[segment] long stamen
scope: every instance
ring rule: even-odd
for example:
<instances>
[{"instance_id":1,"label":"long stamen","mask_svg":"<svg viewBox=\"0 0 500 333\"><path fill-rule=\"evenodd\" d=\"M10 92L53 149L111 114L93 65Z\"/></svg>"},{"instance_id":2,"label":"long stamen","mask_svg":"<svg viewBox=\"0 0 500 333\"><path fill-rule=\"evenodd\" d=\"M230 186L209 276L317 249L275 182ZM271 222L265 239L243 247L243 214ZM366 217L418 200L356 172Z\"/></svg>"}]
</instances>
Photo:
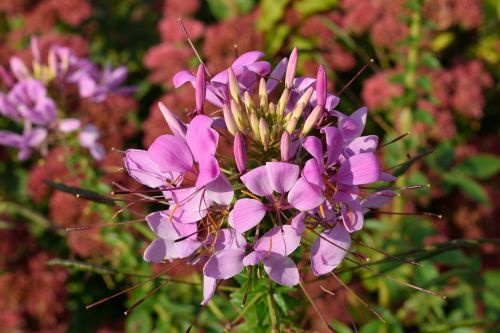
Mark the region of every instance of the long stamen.
<instances>
[{"instance_id":1,"label":"long stamen","mask_svg":"<svg viewBox=\"0 0 500 333\"><path fill-rule=\"evenodd\" d=\"M111 224L93 225L86 225L70 227L66 228L65 231L70 232L75 231L90 230L88 229L101 228L114 227L127 225L140 222L145 222L145 219L136 219L138 220L133 220L116 223Z\"/></svg>"},{"instance_id":2,"label":"long stamen","mask_svg":"<svg viewBox=\"0 0 500 333\"><path fill-rule=\"evenodd\" d=\"M368 66L374 62L374 59L370 59L368 63L365 64L343 88L338 92L337 96L340 96L355 80L365 71Z\"/></svg>"},{"instance_id":3,"label":"long stamen","mask_svg":"<svg viewBox=\"0 0 500 333\"><path fill-rule=\"evenodd\" d=\"M208 70L203 61L201 57L197 51L183 23L181 18L178 18L181 28L187 40L195 54L195 55L200 63L201 64L202 64L205 70L205 71L209 78L213 78L212 77L208 71Z\"/></svg>"},{"instance_id":4,"label":"long stamen","mask_svg":"<svg viewBox=\"0 0 500 333\"><path fill-rule=\"evenodd\" d=\"M330 272L330 274L352 295L363 305L371 312L383 322L385 323L385 321L382 316L369 305L361 298L351 289L338 277L332 272Z\"/></svg>"},{"instance_id":5,"label":"long stamen","mask_svg":"<svg viewBox=\"0 0 500 333\"><path fill-rule=\"evenodd\" d=\"M375 211L380 214L392 215L396 215L415 216L429 216L434 217L440 219L444 218L443 217L441 214L437 214L428 212L398 212L380 211Z\"/></svg>"},{"instance_id":6,"label":"long stamen","mask_svg":"<svg viewBox=\"0 0 500 333\"><path fill-rule=\"evenodd\" d=\"M383 255L389 258L390 258L404 262L410 264L423 267L423 265L410 259L403 258L395 256L392 255L386 252L379 249L377 249L363 242L358 240L353 240L357 243Z\"/></svg>"},{"instance_id":7,"label":"long stamen","mask_svg":"<svg viewBox=\"0 0 500 333\"><path fill-rule=\"evenodd\" d=\"M306 297L324 324L331 332L335 332L335 331L332 326L331 326L323 315L317 307L313 300L305 288L303 283L301 279L299 283L299 284Z\"/></svg>"},{"instance_id":8,"label":"long stamen","mask_svg":"<svg viewBox=\"0 0 500 333\"><path fill-rule=\"evenodd\" d=\"M386 143L381 144L378 148L381 149L402 139L410 134L410 132L407 132L393 139Z\"/></svg>"}]
</instances>

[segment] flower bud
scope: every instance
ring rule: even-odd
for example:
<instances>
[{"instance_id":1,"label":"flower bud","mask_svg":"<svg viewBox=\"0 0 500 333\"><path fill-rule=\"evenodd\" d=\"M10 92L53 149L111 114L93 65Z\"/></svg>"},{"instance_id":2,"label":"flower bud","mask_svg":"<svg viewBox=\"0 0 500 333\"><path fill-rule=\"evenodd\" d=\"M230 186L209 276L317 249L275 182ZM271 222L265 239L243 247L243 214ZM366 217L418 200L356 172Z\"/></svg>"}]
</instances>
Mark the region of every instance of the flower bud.
<instances>
[{"instance_id":1,"label":"flower bud","mask_svg":"<svg viewBox=\"0 0 500 333\"><path fill-rule=\"evenodd\" d=\"M301 117L302 113L308 104L312 95L314 91L314 87L309 87L299 99L294 107L292 111L293 117L294 117L298 119Z\"/></svg>"},{"instance_id":2,"label":"flower bud","mask_svg":"<svg viewBox=\"0 0 500 333\"><path fill-rule=\"evenodd\" d=\"M171 111L161 102L159 102L158 105L161 112L168 126L174 135L178 136L179 137L185 138L187 131L187 126Z\"/></svg>"},{"instance_id":3,"label":"flower bud","mask_svg":"<svg viewBox=\"0 0 500 333\"><path fill-rule=\"evenodd\" d=\"M237 132L234 138L234 142L233 151L236 164L238 170L240 174L244 174L246 171L246 161L247 163L246 149L244 139L241 133Z\"/></svg>"},{"instance_id":4,"label":"flower bud","mask_svg":"<svg viewBox=\"0 0 500 333\"><path fill-rule=\"evenodd\" d=\"M307 118L304 124L301 132L300 135L302 137L308 134L310 130L311 130L323 113L323 108L319 105L317 105L311 112Z\"/></svg>"},{"instance_id":5,"label":"flower bud","mask_svg":"<svg viewBox=\"0 0 500 333\"><path fill-rule=\"evenodd\" d=\"M237 131L237 126L232 113L228 105L224 103L223 108L223 114L225 123L228 130L232 135L235 135Z\"/></svg>"},{"instance_id":6,"label":"flower bud","mask_svg":"<svg viewBox=\"0 0 500 333\"><path fill-rule=\"evenodd\" d=\"M268 113L271 115L275 115L276 113L276 106L275 104L271 102L272 103L269 103L268 109Z\"/></svg>"},{"instance_id":7,"label":"flower bud","mask_svg":"<svg viewBox=\"0 0 500 333\"><path fill-rule=\"evenodd\" d=\"M244 132L244 121L242 113L240 107L235 101L231 99L230 103L231 111L237 127L240 131Z\"/></svg>"},{"instance_id":8,"label":"flower bud","mask_svg":"<svg viewBox=\"0 0 500 333\"><path fill-rule=\"evenodd\" d=\"M286 131L282 134L280 144L281 159L283 162L287 162L290 158L291 146L291 142L289 133Z\"/></svg>"},{"instance_id":9,"label":"flower bud","mask_svg":"<svg viewBox=\"0 0 500 333\"><path fill-rule=\"evenodd\" d=\"M252 98L249 92L247 91L245 91L244 94L244 101L247 112L249 113L256 108L255 107L255 106Z\"/></svg>"},{"instance_id":10,"label":"flower bud","mask_svg":"<svg viewBox=\"0 0 500 333\"><path fill-rule=\"evenodd\" d=\"M197 71L195 85L195 93L196 107L195 112L198 114L203 114L203 107L205 99L206 93L206 85L205 78L204 65L200 64Z\"/></svg>"},{"instance_id":11,"label":"flower bud","mask_svg":"<svg viewBox=\"0 0 500 333\"><path fill-rule=\"evenodd\" d=\"M260 79L259 90L259 103L260 109L264 112L265 112L268 106L268 98L267 91L266 82L264 78L262 78Z\"/></svg>"},{"instance_id":12,"label":"flower bud","mask_svg":"<svg viewBox=\"0 0 500 333\"><path fill-rule=\"evenodd\" d=\"M267 150L269 145L270 139L270 133L268 125L264 118L260 118L259 125L259 131L261 143L263 144L265 150Z\"/></svg>"},{"instance_id":13,"label":"flower bud","mask_svg":"<svg viewBox=\"0 0 500 333\"><path fill-rule=\"evenodd\" d=\"M295 131L298 120L298 118L292 116L287 123L286 131L291 135L294 131Z\"/></svg>"},{"instance_id":14,"label":"flower bud","mask_svg":"<svg viewBox=\"0 0 500 333\"><path fill-rule=\"evenodd\" d=\"M297 48L294 48L289 58L286 71L285 80L285 87L289 89L291 89L293 84L293 81L295 76L296 66L297 62L298 52Z\"/></svg>"},{"instance_id":15,"label":"flower bud","mask_svg":"<svg viewBox=\"0 0 500 333\"><path fill-rule=\"evenodd\" d=\"M327 86L326 73L323 65L320 65L317 75L316 83L317 105L321 106L321 108L324 108L326 103L327 90Z\"/></svg>"},{"instance_id":16,"label":"flower bud","mask_svg":"<svg viewBox=\"0 0 500 333\"><path fill-rule=\"evenodd\" d=\"M276 114L279 120L280 119L283 117L286 106L288 102L288 100L290 96L290 89L286 88L285 88L278 102L276 110Z\"/></svg>"},{"instance_id":17,"label":"flower bud","mask_svg":"<svg viewBox=\"0 0 500 333\"><path fill-rule=\"evenodd\" d=\"M252 112L250 115L250 125L253 135L256 140L259 140L260 137L259 132L259 120L255 112Z\"/></svg>"},{"instance_id":18,"label":"flower bud","mask_svg":"<svg viewBox=\"0 0 500 333\"><path fill-rule=\"evenodd\" d=\"M228 68L228 74L229 88L230 94L233 100L239 104L240 102L240 91L239 84L232 68Z\"/></svg>"}]
</instances>

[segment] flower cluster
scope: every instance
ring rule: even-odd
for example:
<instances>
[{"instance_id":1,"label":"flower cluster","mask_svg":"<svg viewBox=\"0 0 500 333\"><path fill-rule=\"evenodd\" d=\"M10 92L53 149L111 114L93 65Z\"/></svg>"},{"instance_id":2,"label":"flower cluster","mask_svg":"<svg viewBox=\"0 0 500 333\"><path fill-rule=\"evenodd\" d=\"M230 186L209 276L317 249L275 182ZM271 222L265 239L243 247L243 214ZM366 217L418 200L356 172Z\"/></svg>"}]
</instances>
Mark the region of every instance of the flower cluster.
<instances>
[{"instance_id":1,"label":"flower cluster","mask_svg":"<svg viewBox=\"0 0 500 333\"><path fill-rule=\"evenodd\" d=\"M335 110L340 98L327 93L326 72L320 65L316 78L295 77L298 52L295 48L289 58L283 58L273 70L260 51L247 52L236 59L230 68L206 80L207 69L201 64L195 74L185 71L177 73L172 81L176 87L189 82L195 87L195 107L187 125L160 102L160 110L173 134L160 135L147 150L128 149L123 162L130 176L139 182L162 193L160 202L168 205L169 209L150 213L145 219L157 237L145 250L144 259L152 263L184 258L191 264L204 264L204 305L211 298L219 282L239 274L244 268L261 264L271 280L282 285L293 286L300 283L300 275L292 255L299 246L309 249L312 272L316 275L327 274L337 267L349 251L352 233L362 229L365 212L382 205L395 195L391 190L369 191L368 183L395 181L393 176L383 172L375 153L379 137L371 135L362 136L368 109L362 108L348 116ZM220 136L231 139L234 147L232 159L221 155L217 151ZM204 106L206 100L220 109L213 114L206 114ZM301 240L307 232L315 239L311 247Z\"/></svg>"},{"instance_id":2,"label":"flower cluster","mask_svg":"<svg viewBox=\"0 0 500 333\"><path fill-rule=\"evenodd\" d=\"M46 153L49 144L63 137L69 133L78 132L78 139L81 146L88 149L93 157L97 160L101 160L104 155L104 147L98 143L99 135L97 128L91 124L83 126L79 118L65 118L69 101L74 95L75 86L78 91L77 98L87 98L95 102L101 102L109 93L126 93L132 90L127 87L121 87L127 76L127 71L125 67L121 67L114 69L108 66L102 69L88 59L77 57L70 48L55 45L51 47L45 59L42 60L42 56L37 39L33 38L31 42L32 65L28 66L17 56L10 57L10 70L0 66L0 78L6 92L0 91L0 115L23 126L22 134L10 131L0 131L0 145L9 146L19 149L18 159L23 160L28 158L35 149Z\"/></svg>"}]
</instances>

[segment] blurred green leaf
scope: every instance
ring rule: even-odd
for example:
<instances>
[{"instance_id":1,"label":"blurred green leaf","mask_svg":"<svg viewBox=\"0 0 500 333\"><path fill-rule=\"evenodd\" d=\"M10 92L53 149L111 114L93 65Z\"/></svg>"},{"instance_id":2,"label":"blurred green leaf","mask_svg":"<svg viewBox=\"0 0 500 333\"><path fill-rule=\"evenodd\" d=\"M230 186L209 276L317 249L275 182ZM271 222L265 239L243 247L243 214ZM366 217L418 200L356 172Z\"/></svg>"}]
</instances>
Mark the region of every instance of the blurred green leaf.
<instances>
[{"instance_id":1,"label":"blurred green leaf","mask_svg":"<svg viewBox=\"0 0 500 333\"><path fill-rule=\"evenodd\" d=\"M309 16L317 13L322 12L336 8L338 4L338 0L299 0L301 1L295 2L294 7L301 15L305 16Z\"/></svg>"},{"instance_id":2,"label":"blurred green leaf","mask_svg":"<svg viewBox=\"0 0 500 333\"><path fill-rule=\"evenodd\" d=\"M500 158L496 156L487 154L480 154L469 157L462 162L454 169L461 172L468 176L480 179L485 179L489 178L493 176L500 171Z\"/></svg>"},{"instance_id":3,"label":"blurred green leaf","mask_svg":"<svg viewBox=\"0 0 500 333\"><path fill-rule=\"evenodd\" d=\"M264 31L269 31L283 18L285 14L285 10L290 1L291 0L262 0L260 3L260 15L257 22L257 29Z\"/></svg>"},{"instance_id":4,"label":"blurred green leaf","mask_svg":"<svg viewBox=\"0 0 500 333\"><path fill-rule=\"evenodd\" d=\"M444 174L443 178L448 182L458 187L468 196L472 199L480 203L489 203L489 199L488 195L484 189L482 185L470 178L460 173L457 172L453 173Z\"/></svg>"}]
</instances>

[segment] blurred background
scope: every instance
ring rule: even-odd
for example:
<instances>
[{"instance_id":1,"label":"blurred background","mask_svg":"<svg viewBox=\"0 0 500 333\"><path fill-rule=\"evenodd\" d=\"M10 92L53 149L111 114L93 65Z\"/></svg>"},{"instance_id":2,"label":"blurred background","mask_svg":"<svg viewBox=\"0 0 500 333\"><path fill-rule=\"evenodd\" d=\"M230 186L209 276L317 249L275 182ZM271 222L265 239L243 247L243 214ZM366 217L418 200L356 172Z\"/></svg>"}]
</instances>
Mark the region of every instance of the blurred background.
<instances>
[{"instance_id":1,"label":"blurred background","mask_svg":"<svg viewBox=\"0 0 500 333\"><path fill-rule=\"evenodd\" d=\"M235 44L239 53L260 49L274 65L295 47L299 48L298 74L315 77L318 63L326 65L330 91L338 93L365 64L371 64L342 94L338 109L347 114L366 104L370 110L366 133L378 134L385 142L409 131L410 135L380 151L388 168L420 154L432 153L412 164L398 180L396 186L428 184L432 187L403 192L387 210L411 212L428 211L444 215L441 220L424 216L371 215L359 239L392 254L413 251L425 266L418 267L391 262L376 268L404 281L446 294L446 300L407 288L384 277L370 278L366 271L347 271L341 278L385 317L386 325L378 320L349 294L340 288L333 299L312 282L308 288L319 307L338 332L353 332L352 321L360 332L500 332L499 204L500 54L500 2L496 0L119 0L0 0L0 64L7 66L12 55L30 59L29 38L37 35L42 49L55 45L65 45L100 64L125 65L129 70L128 84L137 86L137 92L130 96L109 95L101 104L81 101L75 110L98 126L108 154L102 162L90 162L75 155L71 163L62 158L62 147L54 147L45 156L18 163L12 150L0 147L0 332L183 332L194 319L201 299L200 277L191 270L173 268L169 275L188 283L171 283L150 297L126 317L122 312L154 288L154 284L146 284L88 311L84 306L138 283L160 268L142 262L142 251L154 235L142 224L65 233L64 227L98 224L109 221L121 206L85 201L45 185L45 178L105 193L111 191L113 181L132 188L138 187L122 170L122 154L110 149L146 148L155 137L168 131L156 105L160 100L181 116L194 107L192 87L173 88L172 77L178 70L195 68L197 61L177 21L180 16L211 73L227 68L235 58ZM198 332L265 332L257 314L250 313L241 321L238 295L228 296L232 289L230 284L198 318ZM325 331L315 313L297 294L277 300L278 306L289 315L290 329L286 332ZM134 219L134 213L144 213L152 208L138 205L118 216L118 220ZM1 128L8 125L0 118Z\"/></svg>"}]
</instances>

